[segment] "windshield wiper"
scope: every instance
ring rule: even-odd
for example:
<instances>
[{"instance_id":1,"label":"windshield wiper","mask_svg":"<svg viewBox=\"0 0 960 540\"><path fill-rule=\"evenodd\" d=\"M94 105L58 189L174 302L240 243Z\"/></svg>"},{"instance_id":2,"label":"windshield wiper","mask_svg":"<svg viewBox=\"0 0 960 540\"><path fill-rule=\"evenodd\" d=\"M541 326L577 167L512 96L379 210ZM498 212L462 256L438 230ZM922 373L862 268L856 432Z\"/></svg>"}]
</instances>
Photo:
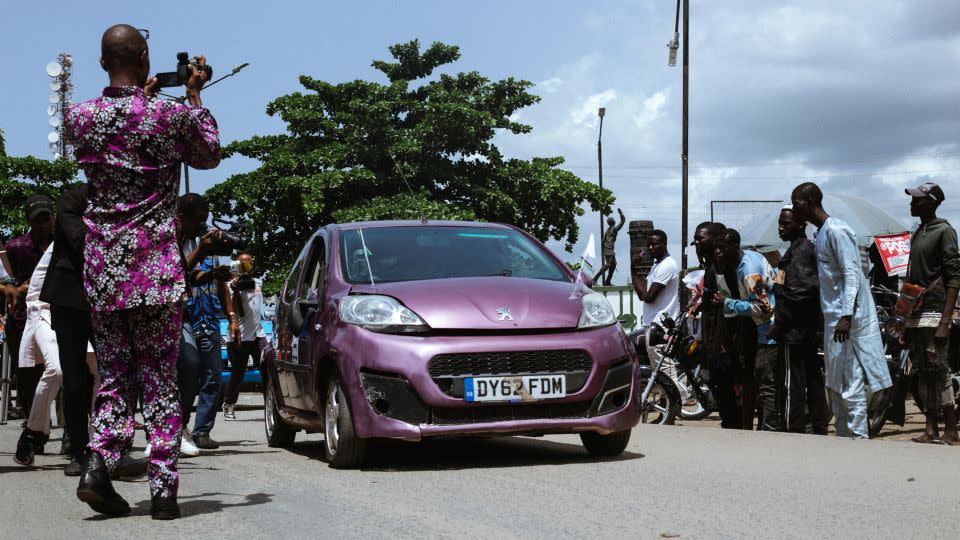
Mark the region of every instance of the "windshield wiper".
<instances>
[{"instance_id":1,"label":"windshield wiper","mask_svg":"<svg viewBox=\"0 0 960 540\"><path fill-rule=\"evenodd\" d=\"M512 271L513 270L505 269L493 274L489 274L486 276L503 276L508 277L512 276Z\"/></svg>"}]
</instances>

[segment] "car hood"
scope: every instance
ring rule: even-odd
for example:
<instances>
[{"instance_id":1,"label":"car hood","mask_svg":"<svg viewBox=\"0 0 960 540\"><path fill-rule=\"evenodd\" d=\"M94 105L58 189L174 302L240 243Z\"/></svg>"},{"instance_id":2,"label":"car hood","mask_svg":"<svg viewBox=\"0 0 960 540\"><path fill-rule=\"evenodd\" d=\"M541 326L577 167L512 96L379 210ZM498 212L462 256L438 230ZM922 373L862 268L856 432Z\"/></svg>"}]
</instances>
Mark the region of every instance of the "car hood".
<instances>
[{"instance_id":1,"label":"car hood","mask_svg":"<svg viewBox=\"0 0 960 540\"><path fill-rule=\"evenodd\" d=\"M396 298L426 321L432 329L508 330L544 329L571 329L578 327L583 305L578 295L572 299L573 283L498 276L492 277L464 278L391 283L374 286L354 285L352 293L389 295Z\"/></svg>"}]
</instances>

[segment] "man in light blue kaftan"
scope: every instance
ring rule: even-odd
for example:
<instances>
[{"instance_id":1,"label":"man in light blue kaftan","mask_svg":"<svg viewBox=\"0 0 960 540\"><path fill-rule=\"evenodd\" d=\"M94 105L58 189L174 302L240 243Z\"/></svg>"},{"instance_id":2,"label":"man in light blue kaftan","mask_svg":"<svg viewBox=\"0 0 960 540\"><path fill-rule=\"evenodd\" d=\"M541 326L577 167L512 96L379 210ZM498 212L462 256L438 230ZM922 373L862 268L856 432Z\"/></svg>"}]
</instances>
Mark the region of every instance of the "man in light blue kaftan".
<instances>
[{"instance_id":1,"label":"man in light blue kaftan","mask_svg":"<svg viewBox=\"0 0 960 540\"><path fill-rule=\"evenodd\" d=\"M866 389L867 384L875 392L892 385L885 359L876 310L867 279L862 269L854 231L844 222L827 214L822 207L822 193L815 184L805 183L794 189L792 197L795 213L818 228L814 243L816 248L824 324L825 383L830 395L835 420L836 434L843 437L868 438Z\"/></svg>"}]
</instances>

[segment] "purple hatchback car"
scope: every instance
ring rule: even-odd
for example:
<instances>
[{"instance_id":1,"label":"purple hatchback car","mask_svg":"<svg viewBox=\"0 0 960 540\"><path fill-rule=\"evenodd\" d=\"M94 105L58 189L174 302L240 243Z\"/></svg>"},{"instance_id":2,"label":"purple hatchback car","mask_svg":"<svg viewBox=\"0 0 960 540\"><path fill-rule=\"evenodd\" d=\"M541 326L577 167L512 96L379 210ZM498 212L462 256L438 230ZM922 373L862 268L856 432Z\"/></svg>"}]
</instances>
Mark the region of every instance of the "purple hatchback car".
<instances>
[{"instance_id":1,"label":"purple hatchback car","mask_svg":"<svg viewBox=\"0 0 960 540\"><path fill-rule=\"evenodd\" d=\"M354 467L362 464L369 438L389 438L413 441L440 436L579 433L586 450L597 456L617 456L627 447L631 428L639 422L636 355L605 297L582 286L574 293L575 274L535 238L514 227L488 223L419 221L415 222L378 222L330 225L318 230L302 249L286 281L276 309L277 322L271 346L264 351L265 427L269 446L291 446L298 430L325 433L327 459L332 467Z\"/></svg>"}]
</instances>

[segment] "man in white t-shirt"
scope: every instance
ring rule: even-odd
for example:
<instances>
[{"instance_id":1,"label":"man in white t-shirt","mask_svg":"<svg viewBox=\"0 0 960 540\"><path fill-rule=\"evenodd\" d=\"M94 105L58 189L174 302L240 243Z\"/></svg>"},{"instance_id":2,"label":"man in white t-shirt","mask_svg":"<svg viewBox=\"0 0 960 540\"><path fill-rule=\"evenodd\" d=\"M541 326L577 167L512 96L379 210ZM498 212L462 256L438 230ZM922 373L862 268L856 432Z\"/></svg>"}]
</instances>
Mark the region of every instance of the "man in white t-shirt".
<instances>
[{"instance_id":1,"label":"man in white t-shirt","mask_svg":"<svg viewBox=\"0 0 960 540\"><path fill-rule=\"evenodd\" d=\"M227 348L230 363L231 375L224 392L223 412L225 420L235 420L235 406L239 396L239 392L247 367L248 359L252 356L255 366L259 367L262 350L265 344L265 333L262 327L264 305L261 280L252 277L253 259L249 253L239 252L235 261L231 266L236 268L237 277L231 283L234 304L239 313L240 343L232 338Z\"/></svg>"},{"instance_id":2,"label":"man in white t-shirt","mask_svg":"<svg viewBox=\"0 0 960 540\"><path fill-rule=\"evenodd\" d=\"M673 258L667 253L667 234L663 231L658 229L651 232L648 237L648 251L655 262L646 279L635 276L633 280L634 288L642 303L642 325L647 332L655 324L659 324L662 314L667 315L676 321L680 314L678 295L679 285L679 266ZM647 351L652 364L655 360L655 349L648 346Z\"/></svg>"}]
</instances>

